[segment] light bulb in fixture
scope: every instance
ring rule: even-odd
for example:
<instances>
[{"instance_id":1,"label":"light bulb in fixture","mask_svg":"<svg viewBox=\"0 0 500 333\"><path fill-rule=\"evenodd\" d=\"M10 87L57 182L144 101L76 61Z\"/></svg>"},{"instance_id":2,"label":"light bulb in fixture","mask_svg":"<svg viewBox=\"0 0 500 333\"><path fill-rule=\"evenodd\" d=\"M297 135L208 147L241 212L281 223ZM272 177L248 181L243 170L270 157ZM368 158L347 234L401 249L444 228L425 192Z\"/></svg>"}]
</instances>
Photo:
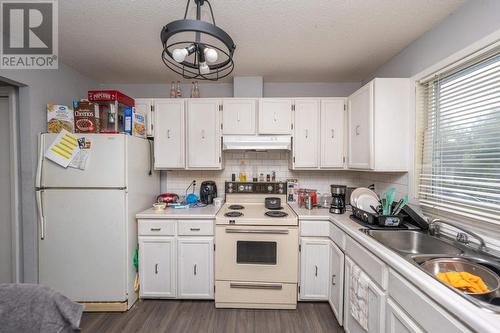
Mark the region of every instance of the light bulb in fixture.
<instances>
[{"instance_id":1,"label":"light bulb in fixture","mask_svg":"<svg viewBox=\"0 0 500 333\"><path fill-rule=\"evenodd\" d=\"M210 73L210 69L206 62L200 62L199 67L200 74L205 75L205 74L209 74Z\"/></svg>"},{"instance_id":2,"label":"light bulb in fixture","mask_svg":"<svg viewBox=\"0 0 500 333\"><path fill-rule=\"evenodd\" d=\"M206 61L210 63L212 63L216 62L218 58L218 54L216 50L212 48L208 48L208 47L204 49L204 53Z\"/></svg>"},{"instance_id":3,"label":"light bulb in fixture","mask_svg":"<svg viewBox=\"0 0 500 333\"><path fill-rule=\"evenodd\" d=\"M181 48L183 49L174 49L172 53L172 56L175 61L179 63L181 63L184 61L188 54L188 50L185 48Z\"/></svg>"}]
</instances>

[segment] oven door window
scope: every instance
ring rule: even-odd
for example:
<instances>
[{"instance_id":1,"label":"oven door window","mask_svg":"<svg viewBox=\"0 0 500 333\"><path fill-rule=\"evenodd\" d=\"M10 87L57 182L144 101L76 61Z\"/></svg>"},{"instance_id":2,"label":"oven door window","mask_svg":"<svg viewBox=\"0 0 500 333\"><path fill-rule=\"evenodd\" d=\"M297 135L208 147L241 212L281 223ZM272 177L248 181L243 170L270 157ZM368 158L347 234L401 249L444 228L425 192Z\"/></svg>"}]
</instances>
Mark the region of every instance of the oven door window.
<instances>
[{"instance_id":1,"label":"oven door window","mask_svg":"<svg viewBox=\"0 0 500 333\"><path fill-rule=\"evenodd\" d=\"M277 261L277 242L252 241L237 241L237 264L259 264L276 265Z\"/></svg>"}]
</instances>

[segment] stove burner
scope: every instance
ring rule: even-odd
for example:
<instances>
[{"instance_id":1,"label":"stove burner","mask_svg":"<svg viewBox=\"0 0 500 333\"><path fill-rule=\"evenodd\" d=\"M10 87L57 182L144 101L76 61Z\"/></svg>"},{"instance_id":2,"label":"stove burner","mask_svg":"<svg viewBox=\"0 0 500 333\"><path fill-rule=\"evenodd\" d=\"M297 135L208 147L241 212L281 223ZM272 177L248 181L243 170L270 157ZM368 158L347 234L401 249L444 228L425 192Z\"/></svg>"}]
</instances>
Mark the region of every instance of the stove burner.
<instances>
[{"instance_id":1,"label":"stove burner","mask_svg":"<svg viewBox=\"0 0 500 333\"><path fill-rule=\"evenodd\" d=\"M285 217L289 215L285 212L279 211L273 210L275 211L268 211L264 214L267 216L272 217Z\"/></svg>"},{"instance_id":2,"label":"stove burner","mask_svg":"<svg viewBox=\"0 0 500 333\"><path fill-rule=\"evenodd\" d=\"M244 209L244 206L240 205L230 205L228 208L231 210L240 210Z\"/></svg>"},{"instance_id":3,"label":"stove burner","mask_svg":"<svg viewBox=\"0 0 500 333\"><path fill-rule=\"evenodd\" d=\"M239 217L243 216L243 213L236 211L232 211L225 213L224 216L229 217Z\"/></svg>"},{"instance_id":4,"label":"stove burner","mask_svg":"<svg viewBox=\"0 0 500 333\"><path fill-rule=\"evenodd\" d=\"M267 207L268 210L274 211L283 210L284 209L282 206L280 207L273 208Z\"/></svg>"}]
</instances>

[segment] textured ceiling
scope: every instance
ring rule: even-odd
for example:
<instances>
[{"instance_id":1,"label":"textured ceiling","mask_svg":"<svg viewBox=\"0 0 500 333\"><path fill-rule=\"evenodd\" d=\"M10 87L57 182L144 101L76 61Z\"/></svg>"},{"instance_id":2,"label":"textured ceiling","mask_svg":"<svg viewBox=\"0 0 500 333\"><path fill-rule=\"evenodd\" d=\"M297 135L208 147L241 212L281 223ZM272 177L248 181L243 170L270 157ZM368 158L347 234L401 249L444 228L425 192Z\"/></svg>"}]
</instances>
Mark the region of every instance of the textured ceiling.
<instances>
[{"instance_id":1,"label":"textured ceiling","mask_svg":"<svg viewBox=\"0 0 500 333\"><path fill-rule=\"evenodd\" d=\"M237 46L234 59L236 64L234 75L261 75L267 81L317 81L324 82L361 80L459 7L464 0L211 0L217 25L230 34ZM169 22L183 17L186 0L59 0L60 15L59 32L60 57L62 62L101 82L114 83L155 83L166 82L179 78L164 66L160 58L161 46L159 35L161 28ZM191 4L190 17L194 16L194 6ZM204 7L204 19L209 9Z\"/></svg>"}]
</instances>

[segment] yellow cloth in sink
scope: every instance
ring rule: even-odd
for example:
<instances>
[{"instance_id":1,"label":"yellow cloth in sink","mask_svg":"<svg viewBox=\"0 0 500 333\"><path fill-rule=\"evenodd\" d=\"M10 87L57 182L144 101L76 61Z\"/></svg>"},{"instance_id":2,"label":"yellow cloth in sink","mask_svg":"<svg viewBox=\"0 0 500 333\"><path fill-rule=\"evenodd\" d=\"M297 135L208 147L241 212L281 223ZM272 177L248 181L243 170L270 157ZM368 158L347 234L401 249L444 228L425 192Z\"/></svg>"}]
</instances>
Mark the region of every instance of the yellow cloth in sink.
<instances>
[{"instance_id":1,"label":"yellow cloth in sink","mask_svg":"<svg viewBox=\"0 0 500 333\"><path fill-rule=\"evenodd\" d=\"M490 291L487 286L484 282L481 277L472 274L467 272L441 272L436 275L438 279L451 286L467 292L474 293L482 293Z\"/></svg>"}]
</instances>

